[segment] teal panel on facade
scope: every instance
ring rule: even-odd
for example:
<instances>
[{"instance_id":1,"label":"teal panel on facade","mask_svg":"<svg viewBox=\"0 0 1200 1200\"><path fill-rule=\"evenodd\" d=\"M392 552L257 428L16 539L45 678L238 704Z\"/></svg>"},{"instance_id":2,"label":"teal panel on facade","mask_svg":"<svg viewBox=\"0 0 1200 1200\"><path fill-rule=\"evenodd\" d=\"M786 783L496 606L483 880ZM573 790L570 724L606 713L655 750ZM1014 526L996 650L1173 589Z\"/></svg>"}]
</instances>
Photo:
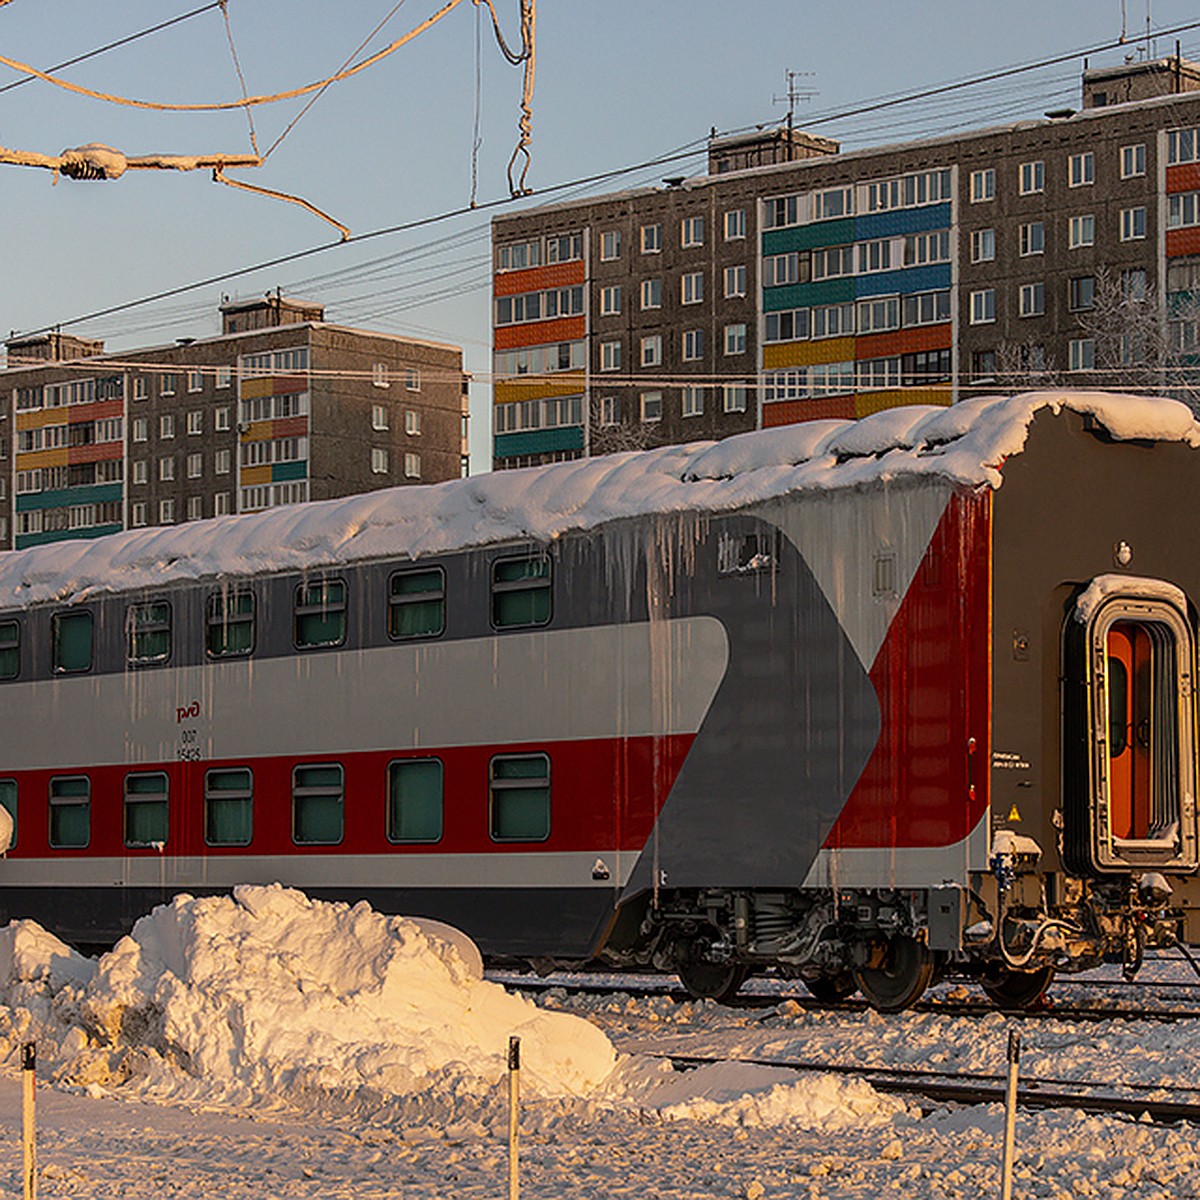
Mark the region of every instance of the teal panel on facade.
<instances>
[{"instance_id":1,"label":"teal panel on facade","mask_svg":"<svg viewBox=\"0 0 1200 1200\"><path fill-rule=\"evenodd\" d=\"M307 462L303 461L275 464L272 468L272 482L284 482L304 479L308 477Z\"/></svg>"},{"instance_id":2,"label":"teal panel on facade","mask_svg":"<svg viewBox=\"0 0 1200 1200\"><path fill-rule=\"evenodd\" d=\"M819 247L848 244L855 240L855 218L843 218L763 232L763 256Z\"/></svg>"},{"instance_id":3,"label":"teal panel on facade","mask_svg":"<svg viewBox=\"0 0 1200 1200\"><path fill-rule=\"evenodd\" d=\"M121 532L123 527L119 524L108 524L85 529L65 530L35 534L19 535L16 539L15 549L20 549L33 546L72 540L89 540L115 533Z\"/></svg>"},{"instance_id":4,"label":"teal panel on facade","mask_svg":"<svg viewBox=\"0 0 1200 1200\"><path fill-rule=\"evenodd\" d=\"M856 217L854 221L854 240L861 241L950 228L952 218L950 202L946 202L917 208L902 209Z\"/></svg>"},{"instance_id":5,"label":"teal panel on facade","mask_svg":"<svg viewBox=\"0 0 1200 1200\"><path fill-rule=\"evenodd\" d=\"M111 483L54 490L17 496L15 503L16 511L23 512L91 503L121 502L123 493L123 485L119 483Z\"/></svg>"},{"instance_id":6,"label":"teal panel on facade","mask_svg":"<svg viewBox=\"0 0 1200 1200\"><path fill-rule=\"evenodd\" d=\"M951 285L951 266L949 263L856 276L856 295L860 297L880 295L905 294L948 289Z\"/></svg>"},{"instance_id":7,"label":"teal panel on facade","mask_svg":"<svg viewBox=\"0 0 1200 1200\"><path fill-rule=\"evenodd\" d=\"M801 284L763 290L763 311L771 312L803 307L843 303L855 300L855 277L851 276L806 284Z\"/></svg>"},{"instance_id":8,"label":"teal panel on facade","mask_svg":"<svg viewBox=\"0 0 1200 1200\"><path fill-rule=\"evenodd\" d=\"M504 458L568 450L582 450L584 445L584 432L582 426L566 426L552 429L501 434L494 437L494 457Z\"/></svg>"}]
</instances>

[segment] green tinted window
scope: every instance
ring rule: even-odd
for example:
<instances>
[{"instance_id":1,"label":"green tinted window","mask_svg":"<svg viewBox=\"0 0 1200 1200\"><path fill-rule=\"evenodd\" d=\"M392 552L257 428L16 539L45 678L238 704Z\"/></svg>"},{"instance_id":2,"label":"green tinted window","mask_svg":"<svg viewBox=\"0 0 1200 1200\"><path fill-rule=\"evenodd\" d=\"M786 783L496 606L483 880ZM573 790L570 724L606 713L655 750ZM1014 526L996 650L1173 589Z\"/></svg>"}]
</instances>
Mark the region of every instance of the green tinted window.
<instances>
[{"instance_id":1,"label":"green tinted window","mask_svg":"<svg viewBox=\"0 0 1200 1200\"><path fill-rule=\"evenodd\" d=\"M52 848L82 848L88 845L90 838L90 782L86 776L52 778L50 782L50 822L49 841Z\"/></svg>"},{"instance_id":2,"label":"green tinted window","mask_svg":"<svg viewBox=\"0 0 1200 1200\"><path fill-rule=\"evenodd\" d=\"M251 841L253 821L253 779L250 769L236 768L208 771L205 778L205 837L209 845L247 845Z\"/></svg>"},{"instance_id":3,"label":"green tinted window","mask_svg":"<svg viewBox=\"0 0 1200 1200\"><path fill-rule=\"evenodd\" d=\"M498 841L542 841L548 838L550 830L550 763L547 755L499 756L491 762L490 829L491 837Z\"/></svg>"},{"instance_id":4,"label":"green tinted window","mask_svg":"<svg viewBox=\"0 0 1200 1200\"><path fill-rule=\"evenodd\" d=\"M12 819L13 827L10 848L17 844L18 826L18 793L16 780L10 779L0 779L0 806L7 810Z\"/></svg>"},{"instance_id":5,"label":"green tinted window","mask_svg":"<svg viewBox=\"0 0 1200 1200\"><path fill-rule=\"evenodd\" d=\"M147 663L164 662L170 657L171 645L171 610L169 604L164 601L129 606L126 619L128 638L128 658L131 663Z\"/></svg>"},{"instance_id":6,"label":"green tinted window","mask_svg":"<svg viewBox=\"0 0 1200 1200\"><path fill-rule=\"evenodd\" d=\"M389 767L388 784L388 810L387 833L392 842L435 842L441 839L443 820L443 765L439 759L394 761Z\"/></svg>"},{"instance_id":7,"label":"green tinted window","mask_svg":"<svg viewBox=\"0 0 1200 1200\"><path fill-rule=\"evenodd\" d=\"M81 672L90 670L92 665L92 613L85 611L70 613L60 613L52 616L53 669L57 672Z\"/></svg>"},{"instance_id":8,"label":"green tinted window","mask_svg":"<svg viewBox=\"0 0 1200 1200\"><path fill-rule=\"evenodd\" d=\"M125 843L129 846L146 846L152 844L165 844L168 836L168 779L164 772L131 774L126 776L124 813L125 831Z\"/></svg>"},{"instance_id":9,"label":"green tinted window","mask_svg":"<svg viewBox=\"0 0 1200 1200\"><path fill-rule=\"evenodd\" d=\"M14 620L0 621L0 679L9 679L17 677L19 669L20 624Z\"/></svg>"},{"instance_id":10,"label":"green tinted window","mask_svg":"<svg viewBox=\"0 0 1200 1200\"><path fill-rule=\"evenodd\" d=\"M341 841L343 834L343 773L340 765L322 765L296 768L293 779L293 839L298 844L335 844Z\"/></svg>"},{"instance_id":11,"label":"green tinted window","mask_svg":"<svg viewBox=\"0 0 1200 1200\"><path fill-rule=\"evenodd\" d=\"M294 640L298 648L341 645L346 639L346 584L339 579L302 584L296 590L294 625Z\"/></svg>"},{"instance_id":12,"label":"green tinted window","mask_svg":"<svg viewBox=\"0 0 1200 1200\"><path fill-rule=\"evenodd\" d=\"M210 656L215 657L246 655L253 651L255 638L255 599L252 593L244 591L218 592L209 597L207 608L207 651Z\"/></svg>"},{"instance_id":13,"label":"green tinted window","mask_svg":"<svg viewBox=\"0 0 1200 1200\"><path fill-rule=\"evenodd\" d=\"M551 615L551 581L550 560L545 555L498 560L493 566L492 609L493 624L497 627L535 626L548 623Z\"/></svg>"},{"instance_id":14,"label":"green tinted window","mask_svg":"<svg viewBox=\"0 0 1200 1200\"><path fill-rule=\"evenodd\" d=\"M389 590L389 635L396 639L435 636L443 632L445 625L445 577L443 568L433 568L399 572L391 576Z\"/></svg>"}]
</instances>

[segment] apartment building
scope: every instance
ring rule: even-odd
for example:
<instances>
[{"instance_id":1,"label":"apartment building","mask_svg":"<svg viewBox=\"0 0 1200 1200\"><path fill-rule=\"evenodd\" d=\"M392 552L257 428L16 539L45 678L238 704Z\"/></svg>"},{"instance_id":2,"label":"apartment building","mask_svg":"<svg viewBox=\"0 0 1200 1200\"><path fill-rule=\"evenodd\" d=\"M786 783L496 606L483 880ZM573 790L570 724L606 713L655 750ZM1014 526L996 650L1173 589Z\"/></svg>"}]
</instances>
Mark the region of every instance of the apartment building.
<instances>
[{"instance_id":1,"label":"apartment building","mask_svg":"<svg viewBox=\"0 0 1200 1200\"><path fill-rule=\"evenodd\" d=\"M322 307L272 295L259 300L221 304L222 335L107 355L101 342L55 333L6 342L8 368L0 372L0 548L5 549L230 514L408 484L455 479L466 472L467 380L459 347L327 324Z\"/></svg>"},{"instance_id":2,"label":"apartment building","mask_svg":"<svg viewBox=\"0 0 1200 1200\"><path fill-rule=\"evenodd\" d=\"M946 404L979 392L1055 379L1081 386L1120 386L1147 351L1131 336L1109 357L1097 351L1096 308L1108 295L1151 306L1181 351L1195 346L1195 321L1178 319L1200 280L1200 68L1176 58L1084 71L1081 110L955 135L846 153L828 139L781 130L711 141L707 174L579 201L542 206L493 220L493 463L501 469L637 446L707 438L819 418L848 418L906 404Z\"/></svg>"}]
</instances>

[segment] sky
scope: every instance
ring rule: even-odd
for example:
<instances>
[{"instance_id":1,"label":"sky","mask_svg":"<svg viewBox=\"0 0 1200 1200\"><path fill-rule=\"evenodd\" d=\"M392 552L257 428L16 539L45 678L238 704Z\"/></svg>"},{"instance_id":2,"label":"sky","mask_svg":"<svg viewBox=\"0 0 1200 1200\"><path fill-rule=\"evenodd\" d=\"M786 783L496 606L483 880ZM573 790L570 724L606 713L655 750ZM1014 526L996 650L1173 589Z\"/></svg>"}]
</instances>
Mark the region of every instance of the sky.
<instances>
[{"instance_id":1,"label":"sky","mask_svg":"<svg viewBox=\"0 0 1200 1200\"><path fill-rule=\"evenodd\" d=\"M404 225L415 227L338 246L336 230L300 207L216 185L208 172L130 172L117 181L77 182L34 168L0 165L0 334L58 326L123 349L216 334L222 297L250 298L271 289L325 303L330 321L459 344L479 382L472 386L472 470L486 469L489 456L489 220L522 205L639 185L702 170L705 136L783 121L788 71L798 72L796 123L855 148L1017 120L1077 102L1083 51L1130 39L1200 19L1189 0L1008 0L863 0L835 5L789 0L651 0L538 0L529 199L511 202L506 167L516 142L522 74L501 57L484 10L463 0L436 24L372 68L328 88L304 115L305 98L254 108L253 122L261 150L285 135L260 168L235 174L250 184L299 195L360 235ZM0 147L52 155L94 141L129 155L248 153L252 146L245 112L173 113L117 105L70 93L0 64ZM337 6L310 0L227 0L228 25L249 93L268 94L326 78L366 44L368 52L388 44L435 13L444 0L364 0ZM222 10L212 6L184 21L62 71L62 77L104 93L161 103L212 103L242 94ZM206 0L129 0L110 6L83 0L0 1L0 55L44 69L203 6ZM837 115L880 99L1064 55L1073 60L943 96L861 115ZM77 318L322 245L319 253L92 320ZM493 0L509 44L519 43L519 0ZM587 186L561 186L674 153L686 156ZM1091 65L1114 65L1141 45L1092 53ZM1179 34L1185 56L1200 58L1200 27ZM1173 53L1174 34L1155 39L1155 55Z\"/></svg>"}]
</instances>

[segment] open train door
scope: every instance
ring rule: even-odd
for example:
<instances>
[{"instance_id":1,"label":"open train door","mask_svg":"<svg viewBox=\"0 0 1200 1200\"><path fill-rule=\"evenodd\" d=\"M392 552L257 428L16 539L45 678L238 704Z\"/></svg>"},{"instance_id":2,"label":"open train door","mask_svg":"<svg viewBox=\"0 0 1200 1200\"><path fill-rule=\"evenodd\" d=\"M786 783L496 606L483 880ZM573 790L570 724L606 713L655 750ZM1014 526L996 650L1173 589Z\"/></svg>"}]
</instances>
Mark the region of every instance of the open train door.
<instances>
[{"instance_id":1,"label":"open train door","mask_svg":"<svg viewBox=\"0 0 1200 1200\"><path fill-rule=\"evenodd\" d=\"M1195 778L1194 636L1184 593L1164 581L1107 575L1095 578L1078 597L1067 618L1065 679L1064 848L1068 868L1086 876L1108 875L1148 869L1189 872L1198 865Z\"/></svg>"}]
</instances>

